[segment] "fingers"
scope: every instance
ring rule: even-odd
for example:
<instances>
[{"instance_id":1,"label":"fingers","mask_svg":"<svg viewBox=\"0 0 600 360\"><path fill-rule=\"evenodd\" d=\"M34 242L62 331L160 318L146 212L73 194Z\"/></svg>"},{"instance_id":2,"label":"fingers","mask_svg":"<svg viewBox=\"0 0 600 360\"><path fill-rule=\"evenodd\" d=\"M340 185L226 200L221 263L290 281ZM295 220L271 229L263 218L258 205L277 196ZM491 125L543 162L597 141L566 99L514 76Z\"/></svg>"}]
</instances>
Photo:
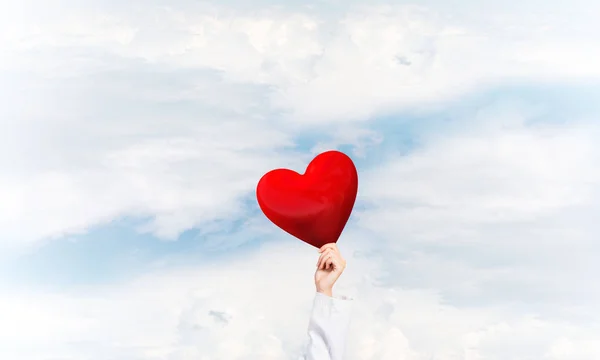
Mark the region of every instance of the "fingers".
<instances>
[{"instance_id":1,"label":"fingers","mask_svg":"<svg viewBox=\"0 0 600 360\"><path fill-rule=\"evenodd\" d=\"M338 252L331 248L326 248L321 254L317 262L317 268L320 270L333 270L338 268L345 267L345 262L341 256Z\"/></svg>"},{"instance_id":2,"label":"fingers","mask_svg":"<svg viewBox=\"0 0 600 360\"><path fill-rule=\"evenodd\" d=\"M320 255L317 261L317 267L319 267L319 265L322 261L326 255L331 253L331 250L327 250L325 251L320 253Z\"/></svg>"},{"instance_id":3,"label":"fingers","mask_svg":"<svg viewBox=\"0 0 600 360\"><path fill-rule=\"evenodd\" d=\"M326 250L329 249L333 250L337 252L339 252L339 250L336 244L337 243L329 243L324 245L319 249L319 253L321 253Z\"/></svg>"},{"instance_id":4,"label":"fingers","mask_svg":"<svg viewBox=\"0 0 600 360\"><path fill-rule=\"evenodd\" d=\"M334 270L337 266L336 261L333 257L329 257L325 262L325 266L324 266L326 270Z\"/></svg>"},{"instance_id":5,"label":"fingers","mask_svg":"<svg viewBox=\"0 0 600 360\"><path fill-rule=\"evenodd\" d=\"M317 264L317 268L320 270L325 269L325 265L327 260L331 258L332 258L333 254L331 250L329 250L324 252L323 251L319 257Z\"/></svg>"}]
</instances>

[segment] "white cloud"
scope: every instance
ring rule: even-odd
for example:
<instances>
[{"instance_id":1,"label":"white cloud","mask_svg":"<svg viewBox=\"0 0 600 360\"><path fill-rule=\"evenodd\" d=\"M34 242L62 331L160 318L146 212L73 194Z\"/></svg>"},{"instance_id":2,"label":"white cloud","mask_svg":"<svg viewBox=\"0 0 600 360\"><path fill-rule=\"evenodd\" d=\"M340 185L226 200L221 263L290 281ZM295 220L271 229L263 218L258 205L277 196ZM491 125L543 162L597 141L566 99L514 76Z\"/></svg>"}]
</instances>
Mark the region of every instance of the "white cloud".
<instances>
[{"instance_id":1,"label":"white cloud","mask_svg":"<svg viewBox=\"0 0 600 360\"><path fill-rule=\"evenodd\" d=\"M466 92L508 81L539 81L598 79L600 54L593 34L599 33L592 4L579 10L545 2L538 12L533 1L510 10L506 3L429 3L429 7L395 6L352 6L324 13L312 8L246 10L181 1L167 8L146 3L106 1L84 6L63 2L3 3L0 13L0 200L0 243L12 248L104 224L127 215L149 219L142 230L171 240L186 229L200 226L210 246L221 247L230 239L237 245L247 233L225 238L217 221L247 216L245 204L262 172L285 165L301 171L312 152L343 144L356 145L357 157L367 148L388 139L365 122L376 115L457 98ZM598 359L600 335L592 323L597 319L600 289L590 274L598 273L596 235L600 183L597 114L588 114L591 119L566 119L562 125L530 125L528 121L544 112L536 106L497 105L469 112L451 128L427 133L411 154L384 153L379 167L361 174L360 197L369 206L357 215L344 237L350 266L345 278L358 297L348 359ZM128 283L50 293L9 291L0 296L0 352L3 358L20 359L280 359L299 351L308 319L313 259L298 242L268 245L242 259L232 254L220 263L150 274ZM323 140L304 153L295 148L295 140L318 132Z\"/></svg>"},{"instance_id":2,"label":"white cloud","mask_svg":"<svg viewBox=\"0 0 600 360\"><path fill-rule=\"evenodd\" d=\"M0 161L3 169L0 175L0 225L3 243L27 242L78 231L125 216L154 217L148 229L160 236L173 239L181 232L202 222L243 214L243 198L251 194L259 176L273 167L290 166L300 170L304 162L303 158L292 160L292 137L281 126L274 127L270 119L264 119L268 114L267 106L258 112L254 108L262 105L261 90L251 86L228 84L210 72L179 72L153 68L145 69L135 69L127 64L120 70L51 81L38 79L15 83L19 90L27 91L28 97L14 95L12 84L3 84L2 92L11 102L6 111L5 125L8 130L0 135L2 139Z\"/></svg>"},{"instance_id":3,"label":"white cloud","mask_svg":"<svg viewBox=\"0 0 600 360\"><path fill-rule=\"evenodd\" d=\"M96 360L103 359L284 359L300 352L306 337L307 322L313 294L312 273L317 254L298 241L287 238L284 243L264 245L258 252L231 256L224 260L192 268L149 274L130 282L103 287L74 289L64 293L52 294L37 292L3 295L1 300L0 349L3 355L15 360L56 358ZM341 247L349 261L349 268L341 279L340 290L356 297L348 350L348 359L515 359L548 355L548 359L596 359L600 350L594 342L600 334L591 327L541 319L534 314L516 314L505 307L470 308L450 306L434 291L390 289L373 285L372 278L381 273L380 264L372 259L353 256L352 252L367 248L358 233L347 235Z\"/></svg>"},{"instance_id":4,"label":"white cloud","mask_svg":"<svg viewBox=\"0 0 600 360\"><path fill-rule=\"evenodd\" d=\"M519 13L482 13L487 25L464 14L465 6L457 7L456 18L438 9L404 5L340 8L341 12L320 13L309 9L262 8L249 13L232 7L178 2L169 7L104 2L82 7L64 2L3 4L1 69L5 80L0 91L8 103L2 108L3 130L0 181L4 200L0 208L4 242L30 241L85 229L125 215L158 217L149 228L159 236L173 237L185 229L239 208L239 197L249 193L261 171L292 160L272 156L287 145L293 145L294 134L311 128L334 134L336 129L314 127L328 120L359 120L425 101L452 98L478 86L514 78L597 77L598 54L592 37L581 36L577 43L557 35L549 24L562 24L561 12L535 22ZM562 28L563 34L571 34L575 27ZM350 135L351 141L362 141L363 136ZM585 20L580 26L594 26ZM358 134L369 131L358 127Z\"/></svg>"},{"instance_id":5,"label":"white cloud","mask_svg":"<svg viewBox=\"0 0 600 360\"><path fill-rule=\"evenodd\" d=\"M479 118L479 125L469 120L464 121L460 130L447 131L423 138L419 149L406 155L389 154L381 166L362 175L361 198L372 205L357 215L358 226L370 232L369 238L376 239L385 272L381 282L386 286L416 289L437 289L446 302L461 307L509 306L514 314L532 312L546 319L565 321L587 322L591 314L597 313L600 289L592 274L600 271L596 259L600 251L596 235L599 229L596 215L600 207L600 173L595 165L600 159L597 124L574 122L570 125L526 125L530 119L526 116L518 120L512 119L507 127L498 126L504 122L491 118L492 125Z\"/></svg>"}]
</instances>

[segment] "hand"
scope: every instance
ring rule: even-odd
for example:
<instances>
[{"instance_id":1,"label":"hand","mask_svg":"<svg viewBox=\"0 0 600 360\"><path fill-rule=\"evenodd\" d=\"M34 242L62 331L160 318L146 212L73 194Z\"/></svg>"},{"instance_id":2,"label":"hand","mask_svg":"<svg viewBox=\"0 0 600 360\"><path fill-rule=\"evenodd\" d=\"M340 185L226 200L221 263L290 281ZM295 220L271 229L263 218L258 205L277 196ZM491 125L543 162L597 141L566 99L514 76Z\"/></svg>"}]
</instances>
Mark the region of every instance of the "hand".
<instances>
[{"instance_id":1,"label":"hand","mask_svg":"<svg viewBox=\"0 0 600 360\"><path fill-rule=\"evenodd\" d=\"M335 243L331 243L323 246L319 249L320 256L317 265L317 269L315 273L315 283L317 291L331 297L332 295L332 290L333 286L344 270L346 266L346 262L342 257Z\"/></svg>"}]
</instances>

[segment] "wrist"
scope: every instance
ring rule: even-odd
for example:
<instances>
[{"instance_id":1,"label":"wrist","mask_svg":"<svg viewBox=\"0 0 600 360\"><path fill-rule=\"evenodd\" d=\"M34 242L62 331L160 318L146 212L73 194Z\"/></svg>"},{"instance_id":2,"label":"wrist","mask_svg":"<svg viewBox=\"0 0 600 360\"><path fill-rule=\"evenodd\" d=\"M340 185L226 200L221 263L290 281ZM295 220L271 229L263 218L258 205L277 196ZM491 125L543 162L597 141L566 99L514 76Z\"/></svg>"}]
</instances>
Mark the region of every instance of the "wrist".
<instances>
[{"instance_id":1,"label":"wrist","mask_svg":"<svg viewBox=\"0 0 600 360\"><path fill-rule=\"evenodd\" d=\"M332 297L332 288L321 288L317 287L317 292L320 293L321 293L327 296Z\"/></svg>"}]
</instances>

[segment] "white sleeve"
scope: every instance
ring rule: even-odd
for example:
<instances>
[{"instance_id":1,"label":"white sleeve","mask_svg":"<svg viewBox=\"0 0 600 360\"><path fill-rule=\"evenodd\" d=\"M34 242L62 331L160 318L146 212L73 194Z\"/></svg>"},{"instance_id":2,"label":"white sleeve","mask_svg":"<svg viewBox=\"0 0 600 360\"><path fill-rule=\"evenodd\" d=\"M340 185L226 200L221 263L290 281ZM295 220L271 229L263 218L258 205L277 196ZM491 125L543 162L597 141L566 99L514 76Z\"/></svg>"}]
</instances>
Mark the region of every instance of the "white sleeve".
<instances>
[{"instance_id":1,"label":"white sleeve","mask_svg":"<svg viewBox=\"0 0 600 360\"><path fill-rule=\"evenodd\" d=\"M347 332L349 327L352 304L352 299L346 297L334 298L317 292L315 296L308 329L308 345L303 360L342 360L344 356Z\"/></svg>"}]
</instances>

